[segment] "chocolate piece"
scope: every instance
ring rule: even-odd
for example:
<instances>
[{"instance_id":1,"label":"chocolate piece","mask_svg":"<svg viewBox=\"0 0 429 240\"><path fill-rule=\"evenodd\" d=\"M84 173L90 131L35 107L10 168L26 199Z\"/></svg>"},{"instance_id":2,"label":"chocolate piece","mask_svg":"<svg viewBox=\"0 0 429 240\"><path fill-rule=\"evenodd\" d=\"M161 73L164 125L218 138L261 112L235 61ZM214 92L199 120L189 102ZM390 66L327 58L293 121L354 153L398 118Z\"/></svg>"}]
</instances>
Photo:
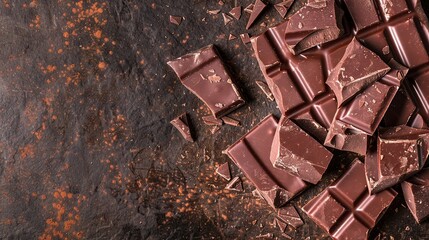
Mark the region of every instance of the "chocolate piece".
<instances>
[{"instance_id":1,"label":"chocolate piece","mask_svg":"<svg viewBox=\"0 0 429 240\"><path fill-rule=\"evenodd\" d=\"M336 96L338 105L341 106L345 102L385 75L391 68L386 64L373 52L361 45L354 37L348 46L342 58L329 75L326 84L332 89Z\"/></svg>"},{"instance_id":2,"label":"chocolate piece","mask_svg":"<svg viewBox=\"0 0 429 240\"><path fill-rule=\"evenodd\" d=\"M274 221L275 221L275 223L278 227L282 233L284 233L289 225L285 222L276 217Z\"/></svg>"},{"instance_id":3,"label":"chocolate piece","mask_svg":"<svg viewBox=\"0 0 429 240\"><path fill-rule=\"evenodd\" d=\"M248 33L242 33L244 34L240 34L240 37L243 43L246 44L250 42L250 37Z\"/></svg>"},{"instance_id":4,"label":"chocolate piece","mask_svg":"<svg viewBox=\"0 0 429 240\"><path fill-rule=\"evenodd\" d=\"M189 124L187 113L184 113L170 121L171 124L180 132L184 139L185 139L190 142L194 142L190 129Z\"/></svg>"},{"instance_id":5,"label":"chocolate piece","mask_svg":"<svg viewBox=\"0 0 429 240\"><path fill-rule=\"evenodd\" d=\"M232 80L231 76L213 45L210 45L197 51L183 56L175 60L169 61L168 63L180 79L183 85L201 99L210 109L215 117L219 118L233 111L244 104L244 102Z\"/></svg>"},{"instance_id":6,"label":"chocolate piece","mask_svg":"<svg viewBox=\"0 0 429 240\"><path fill-rule=\"evenodd\" d=\"M281 207L293 197L305 189L308 185L301 179L282 170L273 167L270 158L270 149L278 123L272 115L269 115L239 140L228 148L226 151L228 155L232 160L242 171L251 182L252 182L269 205L275 208Z\"/></svg>"},{"instance_id":7,"label":"chocolate piece","mask_svg":"<svg viewBox=\"0 0 429 240\"><path fill-rule=\"evenodd\" d=\"M341 26L343 12L341 8L338 7L334 0L303 0L294 4L294 8L287 16L288 22L284 36L287 41L287 44L291 51L296 55L301 53L304 51L321 44L337 39L342 33L342 24ZM298 10L297 6L301 6Z\"/></svg>"},{"instance_id":8,"label":"chocolate piece","mask_svg":"<svg viewBox=\"0 0 429 240\"><path fill-rule=\"evenodd\" d=\"M365 165L366 177L369 190L371 194L379 192L400 182L419 171L424 166L429 153L428 149L429 145L429 130L417 129L402 125L397 127L388 128L379 130L379 134L376 142L372 143L366 156Z\"/></svg>"},{"instance_id":9,"label":"chocolate piece","mask_svg":"<svg viewBox=\"0 0 429 240\"><path fill-rule=\"evenodd\" d=\"M230 10L229 14L235 18L237 20L239 20L241 16L241 6L238 6Z\"/></svg>"},{"instance_id":10,"label":"chocolate piece","mask_svg":"<svg viewBox=\"0 0 429 240\"><path fill-rule=\"evenodd\" d=\"M228 40L232 40L237 39L235 38L237 37L232 34L230 34L228 38Z\"/></svg>"},{"instance_id":11,"label":"chocolate piece","mask_svg":"<svg viewBox=\"0 0 429 240\"><path fill-rule=\"evenodd\" d=\"M207 12L212 15L216 15L220 13L220 10L208 10Z\"/></svg>"},{"instance_id":12,"label":"chocolate piece","mask_svg":"<svg viewBox=\"0 0 429 240\"><path fill-rule=\"evenodd\" d=\"M252 191L252 195L255 197L259 197L258 198L264 199L257 189L255 189Z\"/></svg>"},{"instance_id":13,"label":"chocolate piece","mask_svg":"<svg viewBox=\"0 0 429 240\"><path fill-rule=\"evenodd\" d=\"M216 173L220 176L229 181L230 179L231 181L231 174L228 162L225 163L221 165L216 169Z\"/></svg>"},{"instance_id":14,"label":"chocolate piece","mask_svg":"<svg viewBox=\"0 0 429 240\"><path fill-rule=\"evenodd\" d=\"M246 26L246 29L249 29L251 26L259 16L264 9L265 9L266 5L262 0L255 0L255 2L253 6L252 11Z\"/></svg>"},{"instance_id":15,"label":"chocolate piece","mask_svg":"<svg viewBox=\"0 0 429 240\"><path fill-rule=\"evenodd\" d=\"M274 5L275 8L282 18L284 18L285 17L287 12L289 8L292 4L295 1L291 0L285 0L281 2Z\"/></svg>"},{"instance_id":16,"label":"chocolate piece","mask_svg":"<svg viewBox=\"0 0 429 240\"><path fill-rule=\"evenodd\" d=\"M338 109L329 129L324 145L341 150L354 152L362 155L366 155L367 145L367 135L373 135L375 131L378 127L384 115L387 110L408 70L405 67L394 64L396 69L392 69L387 75L364 90L351 100Z\"/></svg>"},{"instance_id":17,"label":"chocolate piece","mask_svg":"<svg viewBox=\"0 0 429 240\"><path fill-rule=\"evenodd\" d=\"M391 103L383 119L384 126L388 127L392 127L407 124L415 112L416 108L414 104L404 88L400 88Z\"/></svg>"},{"instance_id":18,"label":"chocolate piece","mask_svg":"<svg viewBox=\"0 0 429 240\"><path fill-rule=\"evenodd\" d=\"M274 97L271 91L266 83L262 81L256 81L256 83L258 86L260 88L270 101L274 101Z\"/></svg>"},{"instance_id":19,"label":"chocolate piece","mask_svg":"<svg viewBox=\"0 0 429 240\"><path fill-rule=\"evenodd\" d=\"M248 5L244 10L245 12L251 14L253 10L254 6L254 4L252 3Z\"/></svg>"},{"instance_id":20,"label":"chocolate piece","mask_svg":"<svg viewBox=\"0 0 429 240\"><path fill-rule=\"evenodd\" d=\"M223 13L222 12L222 16L224 21L224 25L226 25L233 20L233 18L227 14Z\"/></svg>"},{"instance_id":21,"label":"chocolate piece","mask_svg":"<svg viewBox=\"0 0 429 240\"><path fill-rule=\"evenodd\" d=\"M220 130L220 126L216 125L210 129L210 131L213 135L214 134Z\"/></svg>"},{"instance_id":22,"label":"chocolate piece","mask_svg":"<svg viewBox=\"0 0 429 240\"><path fill-rule=\"evenodd\" d=\"M208 116L204 116L202 117L203 121L206 125L216 125L221 126L223 123L224 122L220 119L213 117L215 116L209 115Z\"/></svg>"},{"instance_id":23,"label":"chocolate piece","mask_svg":"<svg viewBox=\"0 0 429 240\"><path fill-rule=\"evenodd\" d=\"M240 192L244 191L243 185L241 179L239 177L235 177L226 185L225 189L230 190L238 191Z\"/></svg>"},{"instance_id":24,"label":"chocolate piece","mask_svg":"<svg viewBox=\"0 0 429 240\"><path fill-rule=\"evenodd\" d=\"M290 205L289 206L283 207L277 210L277 216L276 218L280 220L282 222L286 223L286 224L291 226L296 229L303 225L304 223L301 218L294 206Z\"/></svg>"},{"instance_id":25,"label":"chocolate piece","mask_svg":"<svg viewBox=\"0 0 429 240\"><path fill-rule=\"evenodd\" d=\"M271 149L271 153L270 158L273 165L278 168L283 169L294 175L298 176L305 181L315 184L319 182L327 168L332 158L332 153L301 129L295 123L283 116L280 120L276 131Z\"/></svg>"},{"instance_id":26,"label":"chocolate piece","mask_svg":"<svg viewBox=\"0 0 429 240\"><path fill-rule=\"evenodd\" d=\"M347 172L334 184L329 187L316 197L308 202L303 208L304 212L334 239L368 239L369 232L375 225L390 205L397 194L393 189L386 190L374 195L370 195L367 188L363 163L356 159L351 165Z\"/></svg>"},{"instance_id":27,"label":"chocolate piece","mask_svg":"<svg viewBox=\"0 0 429 240\"><path fill-rule=\"evenodd\" d=\"M180 25L183 19L183 17L179 16L172 16L171 14L169 18L170 22L171 23L176 25Z\"/></svg>"},{"instance_id":28,"label":"chocolate piece","mask_svg":"<svg viewBox=\"0 0 429 240\"><path fill-rule=\"evenodd\" d=\"M424 220L429 216L429 169L423 169L417 174L411 178L401 184L403 193L404 195L405 201L413 216L418 223L420 223Z\"/></svg>"},{"instance_id":29,"label":"chocolate piece","mask_svg":"<svg viewBox=\"0 0 429 240\"><path fill-rule=\"evenodd\" d=\"M240 122L236 120L229 117L225 117L227 116L223 117L222 118L223 122L228 125L235 126L240 126Z\"/></svg>"}]
</instances>

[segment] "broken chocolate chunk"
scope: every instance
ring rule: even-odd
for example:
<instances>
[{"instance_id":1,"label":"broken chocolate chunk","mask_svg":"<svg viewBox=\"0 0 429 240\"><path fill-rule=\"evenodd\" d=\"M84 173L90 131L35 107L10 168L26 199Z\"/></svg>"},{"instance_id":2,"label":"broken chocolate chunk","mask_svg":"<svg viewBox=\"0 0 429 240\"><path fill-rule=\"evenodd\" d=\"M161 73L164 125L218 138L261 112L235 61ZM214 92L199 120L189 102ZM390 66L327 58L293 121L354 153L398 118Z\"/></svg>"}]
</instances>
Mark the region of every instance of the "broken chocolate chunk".
<instances>
[{"instance_id":1,"label":"broken chocolate chunk","mask_svg":"<svg viewBox=\"0 0 429 240\"><path fill-rule=\"evenodd\" d=\"M237 6L230 10L229 14L235 18L237 20L239 20L241 16L241 6Z\"/></svg>"},{"instance_id":2,"label":"broken chocolate chunk","mask_svg":"<svg viewBox=\"0 0 429 240\"><path fill-rule=\"evenodd\" d=\"M223 119L222 120L225 124L233 126L240 126L240 122L239 121L226 116L221 118Z\"/></svg>"},{"instance_id":3,"label":"broken chocolate chunk","mask_svg":"<svg viewBox=\"0 0 429 240\"><path fill-rule=\"evenodd\" d=\"M379 134L376 141L371 142L365 161L365 168L368 187L371 194L379 192L400 182L418 172L424 166L429 155L428 146L429 148L429 130L412 128L403 125L390 128L383 128L379 130Z\"/></svg>"},{"instance_id":4,"label":"broken chocolate chunk","mask_svg":"<svg viewBox=\"0 0 429 240\"><path fill-rule=\"evenodd\" d=\"M224 21L224 25L226 25L232 21L233 19L232 17L225 13L222 13L223 21Z\"/></svg>"},{"instance_id":5,"label":"broken chocolate chunk","mask_svg":"<svg viewBox=\"0 0 429 240\"><path fill-rule=\"evenodd\" d=\"M251 14L253 10L254 4L252 3L248 5L244 10L244 12Z\"/></svg>"},{"instance_id":6,"label":"broken chocolate chunk","mask_svg":"<svg viewBox=\"0 0 429 240\"><path fill-rule=\"evenodd\" d=\"M385 75L391 68L379 58L378 55L368 49L362 45L354 38L347 47L343 56L339 62L329 75L326 83L333 91L337 99L338 106L342 105L348 100L360 92Z\"/></svg>"},{"instance_id":7,"label":"broken chocolate chunk","mask_svg":"<svg viewBox=\"0 0 429 240\"><path fill-rule=\"evenodd\" d=\"M331 152L305 132L288 118L282 116L276 131L271 149L271 154L270 158L274 167L286 170L290 173L299 177L305 181L315 184L319 182L327 168L333 156Z\"/></svg>"},{"instance_id":8,"label":"broken chocolate chunk","mask_svg":"<svg viewBox=\"0 0 429 240\"><path fill-rule=\"evenodd\" d=\"M190 142L193 142L194 140L192 136L189 124L187 113L184 113L170 121L171 124L180 132L184 139L185 139Z\"/></svg>"},{"instance_id":9,"label":"broken chocolate chunk","mask_svg":"<svg viewBox=\"0 0 429 240\"><path fill-rule=\"evenodd\" d=\"M173 16L171 14L169 20L171 21L169 22L176 25L180 25L183 19L183 17L179 16Z\"/></svg>"},{"instance_id":10,"label":"broken chocolate chunk","mask_svg":"<svg viewBox=\"0 0 429 240\"><path fill-rule=\"evenodd\" d=\"M246 28L247 29L249 29L251 26L259 16L264 9L265 9L266 5L262 0L255 0L255 2L252 9L251 14L247 23Z\"/></svg>"},{"instance_id":11,"label":"broken chocolate chunk","mask_svg":"<svg viewBox=\"0 0 429 240\"><path fill-rule=\"evenodd\" d=\"M213 45L210 45L197 51L183 56L168 62L170 66L175 72L181 81L183 85L201 99L210 109L215 117L219 118L233 111L244 104L244 101L241 97L235 84L233 83L231 75L222 61Z\"/></svg>"},{"instance_id":12,"label":"broken chocolate chunk","mask_svg":"<svg viewBox=\"0 0 429 240\"><path fill-rule=\"evenodd\" d=\"M229 181L230 179L231 181L231 174L228 162L225 163L221 165L216 169L216 173L220 176Z\"/></svg>"},{"instance_id":13,"label":"broken chocolate chunk","mask_svg":"<svg viewBox=\"0 0 429 240\"><path fill-rule=\"evenodd\" d=\"M281 2L274 5L275 8L282 18L284 18L286 15L289 8L292 4L294 0L285 0Z\"/></svg>"},{"instance_id":14,"label":"broken chocolate chunk","mask_svg":"<svg viewBox=\"0 0 429 240\"><path fill-rule=\"evenodd\" d=\"M240 178L239 177L235 177L226 185L225 189L237 191L241 192L244 191L243 184Z\"/></svg>"},{"instance_id":15,"label":"broken chocolate chunk","mask_svg":"<svg viewBox=\"0 0 429 240\"><path fill-rule=\"evenodd\" d=\"M220 119L213 117L215 116L209 115L208 116L204 116L202 117L203 121L206 125L216 125L221 126L223 123L224 122Z\"/></svg>"},{"instance_id":16,"label":"broken chocolate chunk","mask_svg":"<svg viewBox=\"0 0 429 240\"><path fill-rule=\"evenodd\" d=\"M412 177L401 184L403 193L404 195L405 201L413 216L418 223L420 223L424 220L429 216L429 169L427 168L422 170L417 174Z\"/></svg>"}]
</instances>

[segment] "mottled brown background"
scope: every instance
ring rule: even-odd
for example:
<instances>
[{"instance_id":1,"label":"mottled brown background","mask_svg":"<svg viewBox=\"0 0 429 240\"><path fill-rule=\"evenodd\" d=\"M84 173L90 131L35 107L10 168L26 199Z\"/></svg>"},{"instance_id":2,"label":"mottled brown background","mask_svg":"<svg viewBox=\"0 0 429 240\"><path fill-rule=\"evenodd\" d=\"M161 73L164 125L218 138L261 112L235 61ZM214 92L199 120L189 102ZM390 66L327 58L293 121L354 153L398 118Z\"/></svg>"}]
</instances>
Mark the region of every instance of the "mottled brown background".
<instances>
[{"instance_id":1,"label":"mottled brown background","mask_svg":"<svg viewBox=\"0 0 429 240\"><path fill-rule=\"evenodd\" d=\"M218 8L227 13L236 3L246 7L251 1L226 1L222 7L215 1L90 0L86 1L46 0L1 0L0 8L0 239L252 239L260 234L273 233L277 238L281 235L272 224L274 214L264 202L252 196L252 187L245 178L245 193L235 193L222 190L227 182L214 174L215 167L229 159L220 152L270 112L279 114L273 102L269 102L254 83L262 77L249 45L243 45L239 39L227 41L229 32L238 35L243 32L248 15L244 13L241 19L223 27L222 15L211 16L205 11ZM210 113L200 101L183 87L165 62L211 43L215 44L230 67L248 103L231 116L242 121L243 127L224 126L217 134L211 135L208 127L202 124L201 117ZM404 205L403 198L399 196L372 234L387 239L418 239L429 238L428 222L418 226ZM341 153L331 165L323 182L305 192L292 203L299 207L339 176L353 156ZM197 132L198 142L186 143L169 123L170 119L187 110ZM326 239L326 235L301 212L306 224L296 232L288 233L296 239ZM269 27L281 22L279 16L271 6L250 32L253 36L267 28L259 26L264 21ZM185 20L179 27L169 23L169 14L185 16ZM242 176L234 165L233 174Z\"/></svg>"}]
</instances>

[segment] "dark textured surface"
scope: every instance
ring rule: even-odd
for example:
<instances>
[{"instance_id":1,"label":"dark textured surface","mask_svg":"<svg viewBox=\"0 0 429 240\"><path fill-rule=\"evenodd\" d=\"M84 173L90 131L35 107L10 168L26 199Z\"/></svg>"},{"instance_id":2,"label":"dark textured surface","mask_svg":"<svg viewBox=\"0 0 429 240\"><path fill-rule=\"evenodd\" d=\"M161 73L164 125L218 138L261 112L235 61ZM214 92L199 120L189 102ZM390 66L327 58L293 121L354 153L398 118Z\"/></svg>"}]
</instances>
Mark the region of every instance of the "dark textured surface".
<instances>
[{"instance_id":1,"label":"dark textured surface","mask_svg":"<svg viewBox=\"0 0 429 240\"><path fill-rule=\"evenodd\" d=\"M228 0L222 7L215 1L136 1L131 0L93 1L40 1L1 0L0 5L0 195L0 239L78 239L249 239L267 233L280 234L273 224L274 214L268 205L252 196L252 187L244 177L245 193L236 193L223 190L227 182L214 174L216 166L229 160L221 152L269 113L279 114L274 103L268 101L254 81L263 79L256 61L252 56L250 45L244 46L238 38L228 42L229 32L237 36L245 31L245 25L249 15L243 12L242 18L225 26L221 15L210 16L205 10L222 8L222 12L228 12L236 3ZM236 77L236 81L248 103L231 116L242 121L243 127L223 126L219 132L212 135L209 127L202 123L201 117L209 114L208 109L182 85L165 62L211 43L215 44ZM418 226L407 209L400 195L373 232L373 236L380 234L384 239L429 239L428 222ZM342 173L353 157L346 154L340 154L333 160L322 182L306 191L292 203L299 208ZM188 111L195 126L197 139L195 143L187 143L168 122L184 111ZM295 233L289 233L296 239L322 239L328 237L299 210L306 224ZM264 21L270 26L280 22L279 16L271 5L250 31L253 35L266 29L258 25ZM185 20L178 26L169 23L169 15L185 16ZM236 167L232 166L234 176L240 174ZM244 8L251 1L239 1Z\"/></svg>"}]
</instances>

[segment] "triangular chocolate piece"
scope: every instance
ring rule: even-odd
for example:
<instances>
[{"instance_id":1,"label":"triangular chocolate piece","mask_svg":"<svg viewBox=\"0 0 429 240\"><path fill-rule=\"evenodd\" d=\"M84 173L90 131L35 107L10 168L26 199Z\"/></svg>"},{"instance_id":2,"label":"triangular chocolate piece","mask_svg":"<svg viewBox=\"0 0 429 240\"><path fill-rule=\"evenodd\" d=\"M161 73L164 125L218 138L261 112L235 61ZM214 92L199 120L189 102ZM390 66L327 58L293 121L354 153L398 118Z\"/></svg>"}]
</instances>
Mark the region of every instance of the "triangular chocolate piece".
<instances>
[{"instance_id":1,"label":"triangular chocolate piece","mask_svg":"<svg viewBox=\"0 0 429 240\"><path fill-rule=\"evenodd\" d=\"M253 10L254 4L252 3L248 5L244 10L244 12L251 14Z\"/></svg>"},{"instance_id":2,"label":"triangular chocolate piece","mask_svg":"<svg viewBox=\"0 0 429 240\"><path fill-rule=\"evenodd\" d=\"M220 176L229 181L230 179L231 181L231 174L228 162L225 163L221 165L216 169L216 173Z\"/></svg>"},{"instance_id":3,"label":"triangular chocolate piece","mask_svg":"<svg viewBox=\"0 0 429 240\"><path fill-rule=\"evenodd\" d=\"M211 15L216 15L220 13L220 10L208 10L207 12Z\"/></svg>"},{"instance_id":4,"label":"triangular chocolate piece","mask_svg":"<svg viewBox=\"0 0 429 240\"><path fill-rule=\"evenodd\" d=\"M240 34L240 37L243 43L246 44L250 42L250 37L248 33L242 33L244 34Z\"/></svg>"},{"instance_id":5,"label":"triangular chocolate piece","mask_svg":"<svg viewBox=\"0 0 429 240\"><path fill-rule=\"evenodd\" d=\"M241 6L238 6L232 9L230 9L232 10L228 13L236 19L239 20L241 16Z\"/></svg>"},{"instance_id":6,"label":"triangular chocolate piece","mask_svg":"<svg viewBox=\"0 0 429 240\"><path fill-rule=\"evenodd\" d=\"M247 24L246 27L246 29L249 29L251 26L259 16L264 9L265 9L266 5L262 0L256 0L253 7L252 11Z\"/></svg>"},{"instance_id":7,"label":"triangular chocolate piece","mask_svg":"<svg viewBox=\"0 0 429 240\"><path fill-rule=\"evenodd\" d=\"M291 226L296 229L304 224L299 214L295 208L294 206L290 205L289 206L283 207L277 210L277 218L281 221Z\"/></svg>"},{"instance_id":8,"label":"triangular chocolate piece","mask_svg":"<svg viewBox=\"0 0 429 240\"><path fill-rule=\"evenodd\" d=\"M235 35L231 34L230 34L228 38L228 40L233 40L237 38Z\"/></svg>"},{"instance_id":9,"label":"triangular chocolate piece","mask_svg":"<svg viewBox=\"0 0 429 240\"><path fill-rule=\"evenodd\" d=\"M278 227L283 234L286 230L288 226L289 225L278 218L276 216L275 221L275 222Z\"/></svg>"},{"instance_id":10,"label":"triangular chocolate piece","mask_svg":"<svg viewBox=\"0 0 429 240\"><path fill-rule=\"evenodd\" d=\"M170 23L177 25L180 25L183 19L184 18L180 16L176 16L170 15Z\"/></svg>"},{"instance_id":11,"label":"triangular chocolate piece","mask_svg":"<svg viewBox=\"0 0 429 240\"><path fill-rule=\"evenodd\" d=\"M226 186L225 189L237 191L242 191L244 190L242 182L240 178L238 177L233 178Z\"/></svg>"},{"instance_id":12,"label":"triangular chocolate piece","mask_svg":"<svg viewBox=\"0 0 429 240\"><path fill-rule=\"evenodd\" d=\"M294 0L285 0L281 2L274 5L275 8L282 18L284 18L285 17L290 6L292 5L293 1Z\"/></svg>"},{"instance_id":13,"label":"triangular chocolate piece","mask_svg":"<svg viewBox=\"0 0 429 240\"><path fill-rule=\"evenodd\" d=\"M185 139L190 142L193 142L194 140L191 133L189 125L188 117L186 113L184 113L169 122L175 127L175 128L179 130L179 131L183 137Z\"/></svg>"},{"instance_id":14,"label":"triangular chocolate piece","mask_svg":"<svg viewBox=\"0 0 429 240\"><path fill-rule=\"evenodd\" d=\"M354 37L347 47L345 52L342 58L329 75L326 83L332 90L337 98L338 106L340 106L345 102L355 96L360 92L382 77L391 69L387 64L382 61L378 55L365 47L357 41Z\"/></svg>"},{"instance_id":15,"label":"triangular chocolate piece","mask_svg":"<svg viewBox=\"0 0 429 240\"><path fill-rule=\"evenodd\" d=\"M233 19L232 17L227 14L223 13L222 12L222 16L224 21L224 25L226 25L232 21Z\"/></svg>"}]
</instances>

